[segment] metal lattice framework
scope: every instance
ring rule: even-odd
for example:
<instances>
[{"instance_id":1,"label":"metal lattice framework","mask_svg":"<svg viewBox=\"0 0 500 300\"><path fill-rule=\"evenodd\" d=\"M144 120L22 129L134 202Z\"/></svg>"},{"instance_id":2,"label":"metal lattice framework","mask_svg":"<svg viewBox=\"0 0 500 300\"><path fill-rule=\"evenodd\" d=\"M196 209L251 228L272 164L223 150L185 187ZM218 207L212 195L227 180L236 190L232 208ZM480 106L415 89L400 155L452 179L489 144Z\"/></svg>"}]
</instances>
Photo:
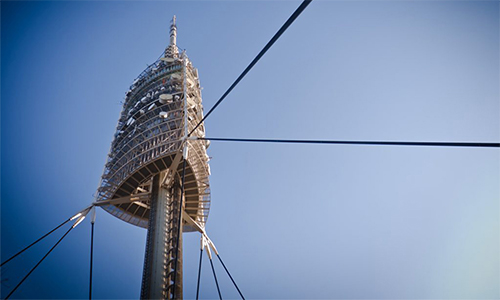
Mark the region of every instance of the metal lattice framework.
<instances>
[{"instance_id":1,"label":"metal lattice framework","mask_svg":"<svg viewBox=\"0 0 500 300\"><path fill-rule=\"evenodd\" d=\"M187 140L186 135L203 119L203 107L201 103L201 92L197 69L195 69L184 51L180 54L174 42L165 51L165 55L146 68L133 83L127 93L116 131L96 196L95 203L113 215L129 223L142 227L147 229L150 207L151 181L154 175L169 169L177 178L182 170L178 162L185 142L188 149L185 190L185 210L191 218L204 225L207 219L210 205L209 168L206 150L209 145L208 141ZM205 137L205 130L203 125L197 128L193 136ZM185 223L183 231L193 231L192 227Z\"/></svg>"}]
</instances>

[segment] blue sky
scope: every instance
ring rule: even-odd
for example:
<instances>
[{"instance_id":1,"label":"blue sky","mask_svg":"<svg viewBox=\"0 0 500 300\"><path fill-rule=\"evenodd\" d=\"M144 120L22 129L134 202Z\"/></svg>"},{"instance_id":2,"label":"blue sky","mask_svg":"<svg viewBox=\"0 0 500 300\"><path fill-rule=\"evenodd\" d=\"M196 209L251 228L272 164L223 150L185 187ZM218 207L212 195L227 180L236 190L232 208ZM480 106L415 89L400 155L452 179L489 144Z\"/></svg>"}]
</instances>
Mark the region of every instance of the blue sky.
<instances>
[{"instance_id":1,"label":"blue sky","mask_svg":"<svg viewBox=\"0 0 500 300\"><path fill-rule=\"evenodd\" d=\"M500 157L497 149L237 144L213 142L210 148L212 203L207 230L247 299L403 299L491 299L500 297L499 223L500 179ZM296 8L299 1L249 1L63 2L1 2L1 252L3 260L92 202L121 108L120 101L137 75L167 47L169 22L174 13L178 21L178 45L185 50L200 73L204 107L209 109ZM314 1L206 122L207 137L433 141L477 141L496 142L500 141L499 92L499 4L495 1ZM103 299L130 299L139 298L146 230L124 223L99 209L96 222L94 296ZM70 234L13 296L20 298L87 298L90 223L86 220ZM3 298L62 234L63 230L2 269L2 294ZM199 234L184 234L184 297L195 298ZM202 298L218 298L207 263L202 272ZM220 265L216 262L223 298L239 298Z\"/></svg>"}]
</instances>

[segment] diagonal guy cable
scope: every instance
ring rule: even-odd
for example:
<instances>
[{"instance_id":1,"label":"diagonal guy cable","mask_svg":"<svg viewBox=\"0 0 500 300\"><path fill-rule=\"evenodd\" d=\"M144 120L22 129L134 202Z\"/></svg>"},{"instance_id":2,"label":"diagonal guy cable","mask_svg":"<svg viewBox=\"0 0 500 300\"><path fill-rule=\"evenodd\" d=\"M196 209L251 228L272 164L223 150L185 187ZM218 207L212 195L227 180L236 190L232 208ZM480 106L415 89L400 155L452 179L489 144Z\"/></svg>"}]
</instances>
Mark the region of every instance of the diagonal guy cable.
<instances>
[{"instance_id":1,"label":"diagonal guy cable","mask_svg":"<svg viewBox=\"0 0 500 300\"><path fill-rule=\"evenodd\" d=\"M73 217L69 218L47 233L35 241L34 242L18 252L5 261L0 264L0 267L4 265L25 251L39 242L64 225L68 222L77 218L83 215L90 208L85 208L85 209L81 211L75 215Z\"/></svg>"},{"instance_id":2,"label":"diagonal guy cable","mask_svg":"<svg viewBox=\"0 0 500 300\"><path fill-rule=\"evenodd\" d=\"M493 148L500 148L500 143L494 142L495 143L487 142L419 142L397 141L353 141L331 140L303 140L281 139L260 139L238 138L222 138L200 137L191 137L188 139L195 140L224 141L227 142L244 142L267 143L278 143L301 144L335 144L358 145L368 145L391 146L416 146L439 147L470 147Z\"/></svg>"},{"instance_id":3,"label":"diagonal guy cable","mask_svg":"<svg viewBox=\"0 0 500 300\"><path fill-rule=\"evenodd\" d=\"M73 226L68 229L68 230L57 242L43 257L23 278L10 293L6 296L5 300L7 300L21 285L33 272L43 261L56 247L66 236L74 227L75 226Z\"/></svg>"},{"instance_id":4,"label":"diagonal guy cable","mask_svg":"<svg viewBox=\"0 0 500 300\"><path fill-rule=\"evenodd\" d=\"M62 223L46 234L38 239L34 242L28 246L18 252L5 261L0 264L0 266L2 266L10 261L31 247L36 244L43 239L71 220L69 217L67 220L66 220Z\"/></svg>"},{"instance_id":5,"label":"diagonal guy cable","mask_svg":"<svg viewBox=\"0 0 500 300\"><path fill-rule=\"evenodd\" d=\"M235 287L243 300L245 300L244 296L243 295L229 271L220 257L220 256L217 252L216 254L218 258L232 282Z\"/></svg>"},{"instance_id":6,"label":"diagonal guy cable","mask_svg":"<svg viewBox=\"0 0 500 300\"><path fill-rule=\"evenodd\" d=\"M218 282L214 266L213 265L212 259L211 258L209 259L211 266L214 277L215 282L217 289L219 297L220 300L222 300L222 298Z\"/></svg>"},{"instance_id":7,"label":"diagonal guy cable","mask_svg":"<svg viewBox=\"0 0 500 300\"><path fill-rule=\"evenodd\" d=\"M16 286L5 298L5 300L7 300L22 284L45 259L57 246L69 233L69 232L82 222L85 218L87 214L93 206L89 206L72 217L68 220L72 220L76 219L75 223L69 228L66 232L53 246L25 276ZM55 229L57 229L58 228L63 225L60 225L60 226ZM64 225L67 221L63 223Z\"/></svg>"},{"instance_id":8,"label":"diagonal guy cable","mask_svg":"<svg viewBox=\"0 0 500 300\"><path fill-rule=\"evenodd\" d=\"M234 88L245 76L278 39L287 29L303 11L311 2L313 0L304 0L301 4L289 18L282 26L278 31L264 47L241 74L221 97L216 103L202 119L191 131L188 135L189 136L199 127L226 97Z\"/></svg>"}]
</instances>

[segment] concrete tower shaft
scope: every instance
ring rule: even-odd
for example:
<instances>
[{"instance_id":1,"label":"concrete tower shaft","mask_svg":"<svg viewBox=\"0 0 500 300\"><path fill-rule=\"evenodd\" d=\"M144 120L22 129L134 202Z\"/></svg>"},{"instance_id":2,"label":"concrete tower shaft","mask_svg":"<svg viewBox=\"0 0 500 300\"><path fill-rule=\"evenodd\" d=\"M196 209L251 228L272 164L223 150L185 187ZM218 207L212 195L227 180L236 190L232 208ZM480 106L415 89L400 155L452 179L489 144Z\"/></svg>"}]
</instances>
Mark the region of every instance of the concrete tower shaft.
<instances>
[{"instance_id":1,"label":"concrete tower shaft","mask_svg":"<svg viewBox=\"0 0 500 300\"><path fill-rule=\"evenodd\" d=\"M141 292L141 299L165 299L182 298L182 228L178 229L179 219L179 210L180 200L182 196L180 183L177 181L171 186L162 185L162 178L168 175L165 171L153 177L152 186L151 205L150 218L147 237ZM174 279L176 283L174 286Z\"/></svg>"}]
</instances>

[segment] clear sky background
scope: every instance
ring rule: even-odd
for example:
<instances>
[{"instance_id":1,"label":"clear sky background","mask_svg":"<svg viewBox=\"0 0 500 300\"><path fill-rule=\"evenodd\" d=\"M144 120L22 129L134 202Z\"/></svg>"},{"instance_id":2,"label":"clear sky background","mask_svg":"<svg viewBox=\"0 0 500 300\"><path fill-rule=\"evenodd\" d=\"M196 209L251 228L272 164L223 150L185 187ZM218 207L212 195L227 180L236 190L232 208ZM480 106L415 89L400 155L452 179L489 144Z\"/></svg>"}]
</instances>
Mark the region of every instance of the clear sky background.
<instances>
[{"instance_id":1,"label":"clear sky background","mask_svg":"<svg viewBox=\"0 0 500 300\"><path fill-rule=\"evenodd\" d=\"M500 298L499 247L500 158L499 149L238 144L213 142L210 148L212 203L207 230L245 296L250 299L326 299L361 298L396 299ZM185 50L200 73L204 106L207 111L298 6L300 1L66 2L1 2L1 241L2 261L92 202L126 92L135 77L167 47L170 20L175 13L178 21L178 45ZM207 136L222 137L361 140L498 142L500 138L499 95L499 3L495 1L314 1L206 122ZM95 236L94 297L104 299L135 299L139 298L146 232L98 210ZM88 289L90 221L86 221L76 228L17 291L13 298L86 298ZM63 229L2 269L1 296L5 296L63 233ZM199 233L184 234L184 298L195 297L199 242ZM202 270L201 298L218 298L207 259ZM223 298L239 298L218 261L216 266Z\"/></svg>"}]
</instances>

